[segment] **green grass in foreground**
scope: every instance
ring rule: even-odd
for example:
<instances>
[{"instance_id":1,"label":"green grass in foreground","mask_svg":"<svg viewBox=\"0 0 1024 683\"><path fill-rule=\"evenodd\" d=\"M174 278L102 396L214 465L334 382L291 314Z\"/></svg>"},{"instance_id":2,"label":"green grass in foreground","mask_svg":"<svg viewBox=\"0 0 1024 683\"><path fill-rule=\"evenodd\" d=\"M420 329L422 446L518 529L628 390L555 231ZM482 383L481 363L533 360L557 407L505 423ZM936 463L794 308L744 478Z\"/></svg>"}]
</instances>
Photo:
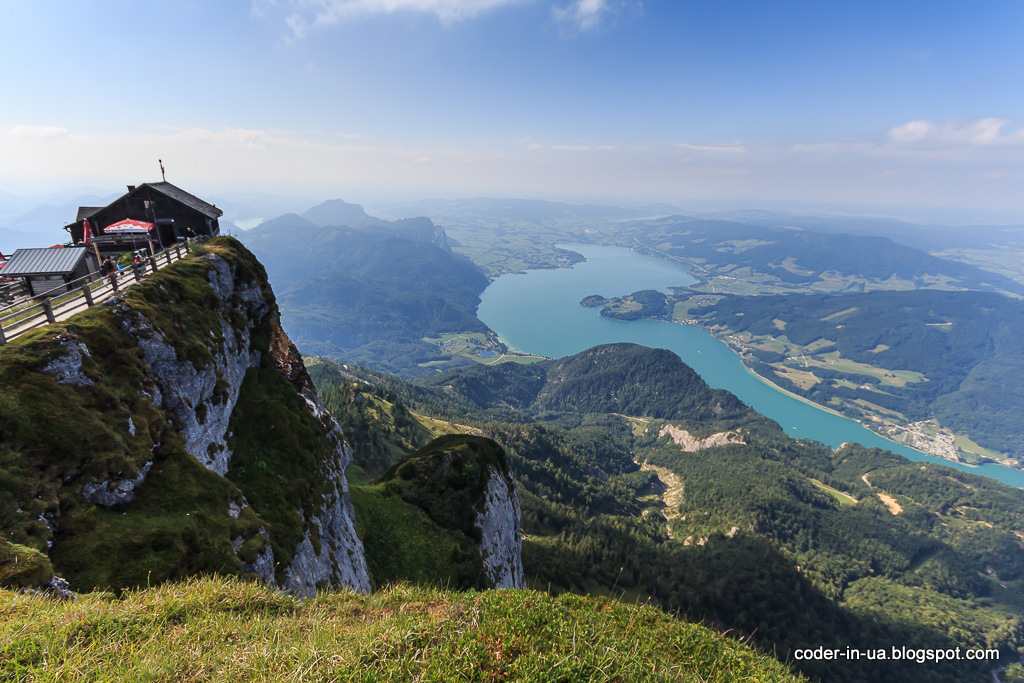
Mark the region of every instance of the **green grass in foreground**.
<instances>
[{"instance_id":1,"label":"green grass in foreground","mask_svg":"<svg viewBox=\"0 0 1024 683\"><path fill-rule=\"evenodd\" d=\"M197 579L126 593L118 600L107 594L86 594L72 604L0 591L0 680L143 680L308 681L331 680L388 681L762 681L798 681L779 663L704 628L678 621L651 607L630 607L614 601L569 595L555 597L527 590L456 593L419 589L400 584L366 597L341 591L305 601L237 579Z\"/></svg>"}]
</instances>

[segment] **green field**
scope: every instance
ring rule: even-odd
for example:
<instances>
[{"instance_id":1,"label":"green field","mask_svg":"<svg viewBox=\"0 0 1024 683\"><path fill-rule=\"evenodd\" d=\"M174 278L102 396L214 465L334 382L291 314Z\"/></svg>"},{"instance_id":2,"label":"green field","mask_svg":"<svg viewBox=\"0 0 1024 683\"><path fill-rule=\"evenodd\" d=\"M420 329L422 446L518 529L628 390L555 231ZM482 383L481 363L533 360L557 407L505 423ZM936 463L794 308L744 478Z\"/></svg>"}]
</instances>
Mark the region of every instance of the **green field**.
<instances>
[{"instance_id":1,"label":"green field","mask_svg":"<svg viewBox=\"0 0 1024 683\"><path fill-rule=\"evenodd\" d=\"M466 358L485 365L512 362L524 364L538 362L546 359L540 356L521 354L511 351L497 337L492 331L487 333L447 333L435 338L423 338L424 342L437 345L440 352L446 355ZM420 364L420 367L428 368L432 367L443 368L450 361L437 360Z\"/></svg>"}]
</instances>

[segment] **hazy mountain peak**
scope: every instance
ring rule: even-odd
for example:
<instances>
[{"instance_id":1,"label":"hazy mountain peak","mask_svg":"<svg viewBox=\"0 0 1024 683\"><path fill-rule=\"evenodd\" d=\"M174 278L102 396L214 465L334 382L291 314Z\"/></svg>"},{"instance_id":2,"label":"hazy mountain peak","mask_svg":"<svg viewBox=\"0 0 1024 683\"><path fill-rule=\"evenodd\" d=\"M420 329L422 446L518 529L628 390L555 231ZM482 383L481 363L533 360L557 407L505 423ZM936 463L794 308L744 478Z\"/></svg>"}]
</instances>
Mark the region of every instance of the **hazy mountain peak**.
<instances>
[{"instance_id":1,"label":"hazy mountain peak","mask_svg":"<svg viewBox=\"0 0 1024 683\"><path fill-rule=\"evenodd\" d=\"M340 199L331 199L323 202L305 211L301 216L322 227L333 226L364 227L370 225L375 225L385 223L380 219L367 215L361 205L348 203Z\"/></svg>"},{"instance_id":2,"label":"hazy mountain peak","mask_svg":"<svg viewBox=\"0 0 1024 683\"><path fill-rule=\"evenodd\" d=\"M251 230L252 234L260 233L267 234L276 232L285 229L317 229L323 227L316 223L302 216L292 213L287 213L265 221Z\"/></svg>"}]
</instances>

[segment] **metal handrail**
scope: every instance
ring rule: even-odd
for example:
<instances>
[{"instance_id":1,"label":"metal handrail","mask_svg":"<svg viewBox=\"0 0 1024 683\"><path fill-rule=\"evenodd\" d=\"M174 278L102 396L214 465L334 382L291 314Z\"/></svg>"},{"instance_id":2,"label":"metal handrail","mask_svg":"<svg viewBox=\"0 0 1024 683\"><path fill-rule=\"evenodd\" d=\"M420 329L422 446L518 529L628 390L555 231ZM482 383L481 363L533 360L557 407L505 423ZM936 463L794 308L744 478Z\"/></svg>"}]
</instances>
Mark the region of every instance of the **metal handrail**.
<instances>
[{"instance_id":1,"label":"metal handrail","mask_svg":"<svg viewBox=\"0 0 1024 683\"><path fill-rule=\"evenodd\" d=\"M36 327L57 321L57 315L63 316L83 307L88 308L112 296L119 290L122 283L125 287L138 282L145 276L182 258L192 251L190 243L185 240L148 256L141 265L134 263L131 267L116 271L106 276L93 273L70 282L61 284L36 297L43 297L39 303L27 306L15 305L0 310L0 346ZM67 291L52 297L46 295L58 289ZM4 315L13 308L17 310ZM132 282L125 281L131 276Z\"/></svg>"}]
</instances>

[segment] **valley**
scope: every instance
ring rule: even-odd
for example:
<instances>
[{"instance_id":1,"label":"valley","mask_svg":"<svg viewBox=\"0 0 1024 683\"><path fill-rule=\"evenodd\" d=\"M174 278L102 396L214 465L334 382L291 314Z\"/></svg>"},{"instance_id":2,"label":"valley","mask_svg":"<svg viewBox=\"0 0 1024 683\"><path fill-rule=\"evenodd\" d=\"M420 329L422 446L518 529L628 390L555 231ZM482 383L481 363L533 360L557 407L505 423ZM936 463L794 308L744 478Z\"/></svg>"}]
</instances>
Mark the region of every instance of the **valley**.
<instances>
[{"instance_id":1,"label":"valley","mask_svg":"<svg viewBox=\"0 0 1024 683\"><path fill-rule=\"evenodd\" d=\"M409 383L372 371L318 361L314 377L339 419L349 423L361 415L373 432L368 400L356 402L333 389L360 383L360 394L390 396L396 411L431 417L435 425L485 434L510 454L522 500L523 560L527 584L549 590L654 598L664 609L678 609L723 628L738 629L766 649L784 653L809 635L802 628L820 629L815 642L822 642L825 621L836 638L852 638L861 645L911 637L922 643L957 633L1022 633L1016 559L1024 551L1015 532L1022 492L982 478L848 443L835 450L787 437L780 428L718 390L710 389L671 353L625 344L595 347L571 357L530 365L477 366ZM913 674L890 665L880 669L804 665L804 673L844 681L855 675L882 681ZM929 669L938 680L982 679L983 673ZM878 612L883 596L895 596L908 607ZM980 561L993 572L981 584L969 567ZM374 456L357 454L356 463L372 461ZM385 424L403 423L395 411ZM942 617L919 618L938 609Z\"/></svg>"},{"instance_id":2,"label":"valley","mask_svg":"<svg viewBox=\"0 0 1024 683\"><path fill-rule=\"evenodd\" d=\"M1024 3L737 3L628 0L243 0L239 2L7 2L0 142L0 354L0 682L147 681L297 683L1024 683L1024 48Z\"/></svg>"},{"instance_id":3,"label":"valley","mask_svg":"<svg viewBox=\"0 0 1024 683\"><path fill-rule=\"evenodd\" d=\"M775 384L853 418L886 437L931 454L969 464L991 461L1019 468L1015 433L1016 391L988 394L990 406L981 407L977 397L966 399L972 375L985 374L984 368L997 365L1005 370L1017 366L1017 334L1024 324L1024 308L1016 300L970 292L883 292L867 295L846 295L841 298L796 295L751 297L713 296L688 288L675 288L672 295L664 296L652 316L701 327L729 345L753 370ZM602 316L621 317L620 310L637 298L637 294L603 302ZM982 423L966 410L988 412ZM671 309L671 315L655 315Z\"/></svg>"},{"instance_id":4,"label":"valley","mask_svg":"<svg viewBox=\"0 0 1024 683\"><path fill-rule=\"evenodd\" d=\"M95 403L112 391L128 415L130 465L88 465L90 499L78 500L74 470L25 474L12 441L4 442L5 526L12 541L0 547L5 573L9 551L28 572L3 575L26 586L54 573L69 576L78 591L87 583L129 592L148 576L170 587L220 561L219 574L255 577L309 596L349 582L384 596L395 585L466 590L519 585L557 599L576 593L648 604L739 638L758 656L774 655L803 675L822 680L905 680L918 664L793 661L792 652L807 645L869 647L904 641L923 647L990 647L1009 659L1024 649L1024 604L1020 603L1024 493L974 472L1017 483L1020 472L989 462L955 470L902 444L883 439L839 413L867 421L870 412L907 427L914 447L976 448L959 437L935 433L970 389L969 379L952 382L968 358L969 374L1011 367L1018 303L1002 293L934 290L742 296L713 293L672 263L614 246L558 242L554 267L500 275L459 256L460 243L430 219L381 221L353 205L328 202L301 216L274 218L244 238L267 258L266 275L282 283L281 295L263 284L263 267L233 240L199 250L198 258L233 262L246 286L262 291L250 370L210 373L209 386L180 407L188 451L181 450L171 418L148 460L131 430L145 422L152 442L164 408L107 379L98 395L86 383L76 389ZM202 303L206 261L191 261L172 281L157 281L134 299L194 368L219 357L222 340ZM950 662L928 669L935 681L983 680L991 671L980 665ZM205 303L233 328L244 329L243 294ZM1013 413L1009 392L987 412L990 434L1009 433L994 417ZM163 306L173 286L198 312L185 317ZM333 457L318 432L334 423L345 444ZM122 550L84 561L86 551L115 541ZM134 566L121 568L113 560L132 547L142 551ZM161 545L176 519L188 519L169 549ZM100 361L82 355L85 378L95 382ZM360 227L321 225L343 214L359 220ZM27 338L28 349L47 349L51 336ZM744 361L787 390L789 395L751 373ZM42 509L45 525L34 524L22 511ZM97 359L97 330L82 340ZM366 574L343 572L343 555ZM424 672L438 665L424 659L411 664ZM122 484L141 495L119 499ZM294 330L300 357L283 330ZM939 418L921 411L946 405ZM120 417L105 430L125 431ZM73 324L57 334L83 334Z\"/></svg>"},{"instance_id":5,"label":"valley","mask_svg":"<svg viewBox=\"0 0 1024 683\"><path fill-rule=\"evenodd\" d=\"M696 324L729 345L753 371L777 387L855 420L884 438L923 453L972 466L1018 466L1013 423L1018 393L1006 385L1001 396L1015 398L987 405L963 369L988 379L986 368L1013 358L1012 341L991 353L963 359L937 349L933 364L924 355L914 359L920 370L901 367L910 347L923 341L907 337L896 350L879 341L869 349L838 349L829 334L797 339L784 325L807 326L803 321L786 321L773 314L769 329L741 323L743 311L730 309L731 320L710 311L741 302L776 305L779 296L805 296L816 306L827 296L869 297L856 318L868 320L902 293L910 306L928 291L943 299L948 318L975 305L964 286L1007 291L1017 286L995 275L872 236L828 235L685 217L635 220L628 210L552 203L479 199L469 202L425 202L409 207L431 211L444 228L426 218L389 221L368 216L358 205L325 203L300 217L274 219L245 239L270 262L271 274L288 283L295 279L283 273L323 274L289 288L282 297L287 324L294 327L303 351L361 363L406 376L442 371L472 363L532 362L573 349L541 339L537 347L524 346L517 330L539 328L532 319L547 320L544 337L558 336L560 329L579 329L584 321L562 309L557 320L550 316L554 301L534 299L507 323L488 322L487 301L474 310L472 303L495 289L478 275L494 278L529 267L532 279L547 271L575 273L586 246L558 241L558 237L582 236L589 242L619 243L656 256L666 265L666 277L642 292L624 279L621 269L582 295L606 317L625 321L651 318ZM429 260L406 269L402 276L386 275L381 261L357 255L384 239L392 241L390 261L411 259L418 243ZM323 241L325 247L312 266L305 259L309 251L259 251L282 241L275 234L302 226L304 240ZM443 267L450 253L477 260L478 276L460 267L456 279L444 280L425 274ZM981 323L980 334L997 334L987 326L1017 326L1012 314L1000 312L998 321L960 320L968 329ZM955 339L963 335L959 327L950 334L951 320L918 320L925 331ZM842 310L822 310L821 316L845 337ZM320 227L356 216L359 229ZM611 299L594 295L613 282L619 289ZM323 258L339 248L351 252L333 264ZM483 254L504 254L506 266L497 266ZM424 286L412 286L412 272L424 273ZM684 262L700 280L671 264ZM328 304L339 297L350 303L339 309ZM591 341L610 341L614 337L596 336ZM792 435L804 428L794 423Z\"/></svg>"}]
</instances>

